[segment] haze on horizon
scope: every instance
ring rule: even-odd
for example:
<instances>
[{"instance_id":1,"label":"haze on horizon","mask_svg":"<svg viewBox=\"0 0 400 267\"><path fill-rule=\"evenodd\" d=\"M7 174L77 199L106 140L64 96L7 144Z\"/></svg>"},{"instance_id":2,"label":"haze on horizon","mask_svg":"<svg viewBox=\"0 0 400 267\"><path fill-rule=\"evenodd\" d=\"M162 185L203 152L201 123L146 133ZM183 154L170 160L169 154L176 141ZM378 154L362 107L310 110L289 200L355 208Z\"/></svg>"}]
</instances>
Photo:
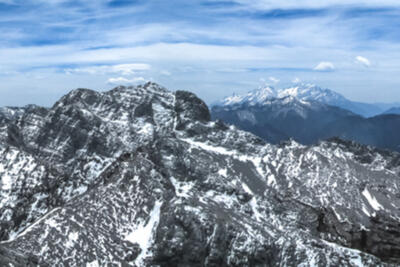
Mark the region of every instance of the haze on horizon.
<instances>
[{"instance_id":1,"label":"haze on horizon","mask_svg":"<svg viewBox=\"0 0 400 267\"><path fill-rule=\"evenodd\" d=\"M209 103L224 96L248 91L266 83L279 87L287 86L293 80L309 82L334 90L353 100L368 102L400 102L400 2L393 0L331 0L327 1L307 0L261 1L241 0L175 0L171 1L119 0L80 1L58 0L0 0L0 106L34 104L50 106L62 95L75 88L84 87L103 91L120 84L137 84L150 80L161 84L173 90L182 89L191 90Z\"/></svg>"}]
</instances>

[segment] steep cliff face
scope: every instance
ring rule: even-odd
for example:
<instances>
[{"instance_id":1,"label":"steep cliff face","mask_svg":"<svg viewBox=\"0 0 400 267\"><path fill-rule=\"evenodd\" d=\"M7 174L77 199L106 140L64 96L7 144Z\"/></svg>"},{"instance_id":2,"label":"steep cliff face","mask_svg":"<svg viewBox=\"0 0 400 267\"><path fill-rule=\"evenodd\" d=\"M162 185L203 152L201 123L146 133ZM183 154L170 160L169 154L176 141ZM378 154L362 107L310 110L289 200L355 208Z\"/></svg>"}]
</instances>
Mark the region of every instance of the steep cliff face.
<instances>
[{"instance_id":1,"label":"steep cliff face","mask_svg":"<svg viewBox=\"0 0 400 267\"><path fill-rule=\"evenodd\" d=\"M2 124L8 131L1 139L0 167L1 187L0 202L1 238L0 261L4 259L18 267L8 256L12 251L18 252L22 258L34 257L41 265L58 266L155 266L311 266L376 266L400 263L400 197L398 190L400 183L400 158L399 154L382 151L339 140L332 140L308 147L291 141L278 146L268 144L251 134L211 120L206 104L191 93L182 91L170 92L154 83L136 87L119 87L104 93L83 89L75 90L58 101L52 108L25 112L17 119L12 119Z\"/></svg>"}]
</instances>

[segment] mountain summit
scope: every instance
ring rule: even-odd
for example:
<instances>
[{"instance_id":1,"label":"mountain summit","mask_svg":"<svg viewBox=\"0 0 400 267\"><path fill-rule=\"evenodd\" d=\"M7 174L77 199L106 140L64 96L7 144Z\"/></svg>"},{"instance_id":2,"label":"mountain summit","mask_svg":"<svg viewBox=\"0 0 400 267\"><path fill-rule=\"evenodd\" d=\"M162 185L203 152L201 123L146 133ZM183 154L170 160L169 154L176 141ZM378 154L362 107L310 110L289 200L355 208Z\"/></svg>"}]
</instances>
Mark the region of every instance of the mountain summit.
<instances>
[{"instance_id":1,"label":"mountain summit","mask_svg":"<svg viewBox=\"0 0 400 267\"><path fill-rule=\"evenodd\" d=\"M210 121L210 114L205 103L190 92L182 91L171 92L153 82L135 87L121 87L102 93L86 89L77 89L63 97L49 109L35 107L13 119L0 121L3 132L0 139L0 239L0 265L9 266L278 266L388 266L392 263L400 263L400 210L400 199L396 188L400 187L400 154L383 151L336 139L305 147L291 140L278 146L267 144L258 137L218 121ZM293 103L289 96L288 104Z\"/></svg>"}]
</instances>

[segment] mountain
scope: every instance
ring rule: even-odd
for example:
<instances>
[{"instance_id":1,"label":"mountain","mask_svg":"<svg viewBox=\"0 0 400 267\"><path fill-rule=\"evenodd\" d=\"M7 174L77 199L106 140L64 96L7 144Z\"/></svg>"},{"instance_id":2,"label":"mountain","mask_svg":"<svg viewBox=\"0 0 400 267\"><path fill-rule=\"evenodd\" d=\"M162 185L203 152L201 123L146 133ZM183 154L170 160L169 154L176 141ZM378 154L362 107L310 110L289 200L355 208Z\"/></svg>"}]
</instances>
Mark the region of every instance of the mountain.
<instances>
[{"instance_id":1,"label":"mountain","mask_svg":"<svg viewBox=\"0 0 400 267\"><path fill-rule=\"evenodd\" d=\"M214 103L213 106L223 106L236 105L246 103L250 105L254 105L259 104L267 100L272 98L276 98L277 94L277 93L276 89L270 86L265 86L267 87L260 87L259 89L253 90L243 95L239 95L235 94L231 96L225 98L221 100Z\"/></svg>"},{"instance_id":2,"label":"mountain","mask_svg":"<svg viewBox=\"0 0 400 267\"><path fill-rule=\"evenodd\" d=\"M252 105L264 103L266 100L274 98L282 98L288 96L295 97L300 100L307 101L318 102L348 110L354 113L365 117L369 117L380 114L383 110L379 105L350 101L340 94L328 89L324 89L313 84L308 84L302 83L300 84L296 84L290 87L282 89L276 89L270 86L263 87L249 92L249 93L241 95L235 95L224 98L224 99L213 104L213 106L226 106L238 104L245 104Z\"/></svg>"},{"instance_id":3,"label":"mountain","mask_svg":"<svg viewBox=\"0 0 400 267\"><path fill-rule=\"evenodd\" d=\"M400 136L397 134L400 130L400 115L386 114L388 115L381 115L365 119L360 117L348 117L337 121L325 129L325 136L322 137L323 139L335 136L345 139L357 141L357 142L391 150L400 151Z\"/></svg>"},{"instance_id":4,"label":"mountain","mask_svg":"<svg viewBox=\"0 0 400 267\"><path fill-rule=\"evenodd\" d=\"M364 144L396 151L400 151L400 136L397 134L400 130L400 115L386 114L369 118L365 118L340 108L323 104L319 102L308 102L289 96L290 97L278 98L264 101L262 104L241 104L211 107L212 119L219 119L247 131L251 132L269 142L275 144L286 140L293 139L303 144L313 144L319 141L335 137L339 137L346 140L352 140Z\"/></svg>"},{"instance_id":5,"label":"mountain","mask_svg":"<svg viewBox=\"0 0 400 267\"><path fill-rule=\"evenodd\" d=\"M372 103L382 109L384 111L386 111L392 108L395 108L400 107L400 102L385 103L378 102L374 103Z\"/></svg>"},{"instance_id":6,"label":"mountain","mask_svg":"<svg viewBox=\"0 0 400 267\"><path fill-rule=\"evenodd\" d=\"M135 87L118 87L103 93L85 89L77 89L64 96L51 109L35 107L15 119L4 121L0 125L5 131L0 138L0 240L0 264L15 266L307 266L388 266L400 264L400 209L400 197L397 190L400 186L400 154L376 149L351 142L334 139L310 146L304 146L292 141L276 145L267 144L258 137L218 121L211 121L209 111L205 103L190 92L182 91L171 92L153 82Z\"/></svg>"},{"instance_id":7,"label":"mountain","mask_svg":"<svg viewBox=\"0 0 400 267\"><path fill-rule=\"evenodd\" d=\"M213 119L219 119L234 125L244 130L254 133L269 142L276 144L282 141L292 138L297 141L304 144L312 144L322 138L320 137L325 135L327 127L339 120L351 116L357 116L349 111L317 102L313 101L304 101L290 95L282 98L277 98L267 99L262 102L251 103L245 102L241 104L212 107L212 115Z\"/></svg>"},{"instance_id":8,"label":"mountain","mask_svg":"<svg viewBox=\"0 0 400 267\"><path fill-rule=\"evenodd\" d=\"M355 110L356 105L335 92L312 85L304 84L296 87L284 89L275 89L271 87L267 87L251 91L247 94L228 97L213 105L211 109L212 118L221 120L230 124L235 125L241 129L251 132L269 142L275 144L292 138L300 143L308 145L316 142L334 137L339 137L346 140L353 140L360 143L400 152L400 136L394 133L400 129L400 115L388 114L396 111L386 112L381 115L365 118L357 112L351 112L351 106Z\"/></svg>"},{"instance_id":9,"label":"mountain","mask_svg":"<svg viewBox=\"0 0 400 267\"><path fill-rule=\"evenodd\" d=\"M389 109L383 113L381 114L395 114L400 115L400 107L394 107Z\"/></svg>"}]
</instances>

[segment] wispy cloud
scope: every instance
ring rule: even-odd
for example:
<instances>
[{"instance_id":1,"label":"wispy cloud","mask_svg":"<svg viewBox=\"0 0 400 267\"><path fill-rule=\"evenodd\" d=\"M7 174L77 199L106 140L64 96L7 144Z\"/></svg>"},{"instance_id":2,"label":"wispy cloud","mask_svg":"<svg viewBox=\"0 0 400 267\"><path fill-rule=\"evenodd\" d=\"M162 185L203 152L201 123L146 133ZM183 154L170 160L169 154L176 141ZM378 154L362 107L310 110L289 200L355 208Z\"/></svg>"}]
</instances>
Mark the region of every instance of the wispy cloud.
<instances>
[{"instance_id":1,"label":"wispy cloud","mask_svg":"<svg viewBox=\"0 0 400 267\"><path fill-rule=\"evenodd\" d=\"M335 70L335 67L333 63L326 61L322 61L324 62L321 62L314 67L314 70L319 71L331 71Z\"/></svg>"},{"instance_id":2,"label":"wispy cloud","mask_svg":"<svg viewBox=\"0 0 400 267\"><path fill-rule=\"evenodd\" d=\"M371 64L370 60L364 57L360 56L356 56L355 61L356 59L356 63L358 63L366 67L372 66L371 65Z\"/></svg>"},{"instance_id":3,"label":"wispy cloud","mask_svg":"<svg viewBox=\"0 0 400 267\"><path fill-rule=\"evenodd\" d=\"M135 77L128 79L130 78L121 77L117 77L115 78L109 78L107 81L108 84L112 84L116 85L121 84L134 84L146 82L146 79L143 77Z\"/></svg>"},{"instance_id":4,"label":"wispy cloud","mask_svg":"<svg viewBox=\"0 0 400 267\"><path fill-rule=\"evenodd\" d=\"M75 68L69 68L65 69L65 72L69 74L76 73L98 74L102 74L119 73L122 75L129 75L134 74L138 71L146 71L150 69L152 67L148 64L139 63L136 63L132 64L126 64L110 65L94 66L79 68L81 67Z\"/></svg>"},{"instance_id":5,"label":"wispy cloud","mask_svg":"<svg viewBox=\"0 0 400 267\"><path fill-rule=\"evenodd\" d=\"M275 84L279 83L280 80L276 78L271 76L271 77L268 78L268 80Z\"/></svg>"},{"instance_id":6,"label":"wispy cloud","mask_svg":"<svg viewBox=\"0 0 400 267\"><path fill-rule=\"evenodd\" d=\"M165 76L170 76L173 74L171 72L166 70L162 70L161 72L160 70L160 74L161 74Z\"/></svg>"}]
</instances>

